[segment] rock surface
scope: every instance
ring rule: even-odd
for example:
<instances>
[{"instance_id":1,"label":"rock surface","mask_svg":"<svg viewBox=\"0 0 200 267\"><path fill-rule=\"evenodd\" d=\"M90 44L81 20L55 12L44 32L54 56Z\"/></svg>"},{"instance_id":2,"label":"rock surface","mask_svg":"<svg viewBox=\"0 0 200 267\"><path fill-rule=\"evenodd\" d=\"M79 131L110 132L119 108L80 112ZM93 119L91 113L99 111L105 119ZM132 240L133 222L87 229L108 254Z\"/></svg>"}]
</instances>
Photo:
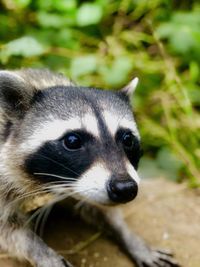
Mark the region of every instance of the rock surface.
<instances>
[{"instance_id":1,"label":"rock surface","mask_svg":"<svg viewBox=\"0 0 200 267\"><path fill-rule=\"evenodd\" d=\"M148 243L157 248L167 248L174 252L176 258L182 267L200 267L200 255L199 251L200 239L200 195L198 191L193 191L189 189L184 185L178 185L166 180L160 179L155 179L143 182L139 197L132 203L123 207L124 213L129 227L142 236ZM67 217L63 209L58 207L53 212L46 224L44 238L48 244L64 255L73 262L75 266L80 267L134 267L129 259L113 242L102 235L100 235L93 229L79 221ZM0 257L0 267L19 267L30 266L27 264L23 264L15 261L2 254Z\"/></svg>"}]
</instances>

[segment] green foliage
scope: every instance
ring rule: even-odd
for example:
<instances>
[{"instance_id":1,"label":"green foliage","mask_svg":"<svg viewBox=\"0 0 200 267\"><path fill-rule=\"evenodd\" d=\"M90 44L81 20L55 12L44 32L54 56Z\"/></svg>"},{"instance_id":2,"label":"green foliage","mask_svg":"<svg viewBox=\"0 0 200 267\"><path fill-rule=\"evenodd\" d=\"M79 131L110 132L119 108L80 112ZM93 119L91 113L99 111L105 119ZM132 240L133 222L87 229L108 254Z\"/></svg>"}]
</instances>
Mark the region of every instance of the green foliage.
<instances>
[{"instance_id":1,"label":"green foliage","mask_svg":"<svg viewBox=\"0 0 200 267\"><path fill-rule=\"evenodd\" d=\"M86 3L81 5L77 12L77 25L80 26L86 26L99 23L101 20L103 11L101 5L100 5L93 3Z\"/></svg>"},{"instance_id":2,"label":"green foliage","mask_svg":"<svg viewBox=\"0 0 200 267\"><path fill-rule=\"evenodd\" d=\"M94 56L96 55L89 55L85 56L80 56L71 60L70 72L72 77L75 79L76 79L80 76L89 74L93 72L97 69L97 58Z\"/></svg>"},{"instance_id":3,"label":"green foliage","mask_svg":"<svg viewBox=\"0 0 200 267\"><path fill-rule=\"evenodd\" d=\"M1 68L38 67L46 67L63 72L78 83L85 85L117 89L126 84L133 77L137 75L140 79L140 83L133 101L133 105L142 135L145 157L141 165L146 171L146 176L157 175L164 175L177 181L188 179L191 186L200 186L200 180L200 75L200 4L194 0L189 1L153 0L103 0L87 1L75 0L0 0L0 62Z\"/></svg>"},{"instance_id":4,"label":"green foliage","mask_svg":"<svg viewBox=\"0 0 200 267\"><path fill-rule=\"evenodd\" d=\"M170 20L166 23L162 23L158 28L157 32L160 38L167 38L169 41L170 47L172 51L183 56L189 56L189 60L193 58L200 59L200 48L199 50L200 36L200 10L196 10L189 12L177 12L172 15Z\"/></svg>"},{"instance_id":5,"label":"green foliage","mask_svg":"<svg viewBox=\"0 0 200 267\"><path fill-rule=\"evenodd\" d=\"M44 46L34 38L32 37L27 36L23 36L22 38L16 39L5 44L0 53L0 58L2 62L3 63L7 63L8 59L12 56L20 56L28 58L29 57L38 56L42 55L45 51Z\"/></svg>"}]
</instances>

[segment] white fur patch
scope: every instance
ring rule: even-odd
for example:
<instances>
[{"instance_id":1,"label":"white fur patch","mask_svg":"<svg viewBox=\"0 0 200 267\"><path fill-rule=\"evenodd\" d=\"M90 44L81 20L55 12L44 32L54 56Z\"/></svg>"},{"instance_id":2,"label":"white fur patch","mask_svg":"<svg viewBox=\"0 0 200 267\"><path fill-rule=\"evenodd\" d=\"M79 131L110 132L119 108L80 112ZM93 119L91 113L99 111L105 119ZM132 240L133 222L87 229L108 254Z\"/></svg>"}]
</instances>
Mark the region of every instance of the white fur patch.
<instances>
[{"instance_id":1,"label":"white fur patch","mask_svg":"<svg viewBox=\"0 0 200 267\"><path fill-rule=\"evenodd\" d=\"M125 161L127 162L125 163L128 174L132 177L135 182L136 180L136 182L139 186L140 180L140 179L137 172L134 168L129 161Z\"/></svg>"},{"instance_id":2,"label":"white fur patch","mask_svg":"<svg viewBox=\"0 0 200 267\"><path fill-rule=\"evenodd\" d=\"M86 129L89 133L93 134L95 137L99 137L100 135L98 127L98 123L96 117L94 115L86 114L85 113L84 117L81 118L81 126Z\"/></svg>"},{"instance_id":3,"label":"white fur patch","mask_svg":"<svg viewBox=\"0 0 200 267\"><path fill-rule=\"evenodd\" d=\"M74 189L78 194L82 196L86 199L102 204L109 204L110 202L107 192L106 185L111 175L110 171L103 165L103 164L99 163L94 165L79 178L75 184L75 188Z\"/></svg>"},{"instance_id":4,"label":"white fur patch","mask_svg":"<svg viewBox=\"0 0 200 267\"><path fill-rule=\"evenodd\" d=\"M15 73L11 71L4 70L0 70L0 75L8 75L12 77L14 76L16 78L22 78L20 76Z\"/></svg>"},{"instance_id":5,"label":"white fur patch","mask_svg":"<svg viewBox=\"0 0 200 267\"><path fill-rule=\"evenodd\" d=\"M77 180L74 185L74 191L78 193L79 195L84 197L87 200L93 201L100 204L110 204L111 202L108 196L107 189L107 183L109 180L112 174L104 165L100 163L96 163ZM136 171L132 165L127 161L126 164L127 171L128 173L139 186L140 179Z\"/></svg>"},{"instance_id":6,"label":"white fur patch","mask_svg":"<svg viewBox=\"0 0 200 267\"><path fill-rule=\"evenodd\" d=\"M104 111L103 113L103 117L105 121L106 125L109 130L110 134L111 132L112 136L114 136L119 128L125 128L130 129L133 133L135 135L139 137L138 129L137 128L136 123L132 120L128 119L126 116L122 116L120 117L119 115L112 113L111 113L108 111Z\"/></svg>"},{"instance_id":7,"label":"white fur patch","mask_svg":"<svg viewBox=\"0 0 200 267\"><path fill-rule=\"evenodd\" d=\"M8 76L8 77L13 79L13 81L16 80L14 81L19 80L17 81L21 80L19 81L24 82L24 79L14 72L13 71L1 70L0 73L0 77L3 76L3 77Z\"/></svg>"},{"instance_id":8,"label":"white fur patch","mask_svg":"<svg viewBox=\"0 0 200 267\"><path fill-rule=\"evenodd\" d=\"M86 115L80 118L75 117L67 120L55 119L51 117L49 121L47 121L39 126L38 127L28 139L26 142L22 143L20 147L21 150L27 152L31 152L40 147L44 142L58 139L63 136L63 135L69 131L73 131L81 129L82 130L84 129L96 137L99 137L98 123L95 117L91 115L87 114Z\"/></svg>"}]
</instances>

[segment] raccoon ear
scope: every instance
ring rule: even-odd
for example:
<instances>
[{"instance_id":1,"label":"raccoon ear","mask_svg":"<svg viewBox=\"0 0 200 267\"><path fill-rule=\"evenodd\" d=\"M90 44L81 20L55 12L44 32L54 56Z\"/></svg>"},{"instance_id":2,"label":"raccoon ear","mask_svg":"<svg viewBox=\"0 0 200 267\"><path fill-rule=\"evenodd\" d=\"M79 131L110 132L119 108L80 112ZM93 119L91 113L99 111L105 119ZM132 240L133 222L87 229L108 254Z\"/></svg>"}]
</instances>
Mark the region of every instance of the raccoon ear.
<instances>
[{"instance_id":1,"label":"raccoon ear","mask_svg":"<svg viewBox=\"0 0 200 267\"><path fill-rule=\"evenodd\" d=\"M28 88L26 87L30 87L24 79L14 72L10 71L0 71L0 102L2 106L9 114L13 113L18 114L22 114L29 106L31 100L34 94L32 88Z\"/></svg>"},{"instance_id":2,"label":"raccoon ear","mask_svg":"<svg viewBox=\"0 0 200 267\"><path fill-rule=\"evenodd\" d=\"M130 99L134 93L139 81L140 80L136 77L137 78L132 79L130 83L129 83L124 87L121 89L121 92L126 94L129 98Z\"/></svg>"}]
</instances>

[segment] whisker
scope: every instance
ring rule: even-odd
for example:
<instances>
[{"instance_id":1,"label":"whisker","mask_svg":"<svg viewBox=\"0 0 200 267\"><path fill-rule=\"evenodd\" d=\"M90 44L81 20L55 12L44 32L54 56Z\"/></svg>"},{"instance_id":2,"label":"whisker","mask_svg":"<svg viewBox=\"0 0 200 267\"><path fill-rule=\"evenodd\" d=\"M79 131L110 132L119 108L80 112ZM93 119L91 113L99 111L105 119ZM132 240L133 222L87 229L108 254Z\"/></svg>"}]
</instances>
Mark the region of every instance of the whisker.
<instances>
[{"instance_id":1,"label":"whisker","mask_svg":"<svg viewBox=\"0 0 200 267\"><path fill-rule=\"evenodd\" d=\"M52 189L61 188L66 189L73 188L73 185L66 184L58 185L55 184L55 185L46 186L45 189Z\"/></svg>"},{"instance_id":2,"label":"whisker","mask_svg":"<svg viewBox=\"0 0 200 267\"><path fill-rule=\"evenodd\" d=\"M83 192L91 190L89 189L87 190L81 190L74 192L69 193L67 194L68 193L63 193L59 195L59 196L48 203L44 206L35 211L32 216L28 219L25 225L31 223L29 222L33 220L33 219L39 215L38 219L37 220L36 224L34 228L35 228L35 232L38 229L39 223L42 217L45 212L45 210L49 208L50 207L51 207L58 202L74 195L78 193L82 193Z\"/></svg>"},{"instance_id":3,"label":"whisker","mask_svg":"<svg viewBox=\"0 0 200 267\"><path fill-rule=\"evenodd\" d=\"M70 177L69 178L67 177L62 176L54 174L46 173L42 173L38 172L40 173L34 173L34 175L41 175L54 177L59 178L66 180L73 181L77 181L77 179Z\"/></svg>"},{"instance_id":4,"label":"whisker","mask_svg":"<svg viewBox=\"0 0 200 267\"><path fill-rule=\"evenodd\" d=\"M54 204L51 205L45 209L44 208L44 212L42 212L41 221L40 229L39 234L41 236L43 236L45 224L46 224L48 217L52 210ZM39 226L39 222L38 224L35 229L38 229ZM42 218L43 215L43 220Z\"/></svg>"},{"instance_id":5,"label":"whisker","mask_svg":"<svg viewBox=\"0 0 200 267\"><path fill-rule=\"evenodd\" d=\"M39 154L39 156L49 160L53 162L67 170L70 171L79 176L80 174L74 171L68 167L67 167L64 165L49 157L42 155L44 154Z\"/></svg>"},{"instance_id":6,"label":"whisker","mask_svg":"<svg viewBox=\"0 0 200 267\"><path fill-rule=\"evenodd\" d=\"M48 207L56 203L57 197L55 201L55 199L52 200L44 206L41 207L34 212L28 219L25 224L25 226L31 222L34 218L38 216L34 229L35 229L35 232L38 228L39 223L44 212Z\"/></svg>"},{"instance_id":7,"label":"whisker","mask_svg":"<svg viewBox=\"0 0 200 267\"><path fill-rule=\"evenodd\" d=\"M77 192L73 192L70 194L63 194L58 197L47 204L47 205L43 207L42 206L40 211L34 228L36 232L40 225L40 228L39 235L42 236L43 234L45 225L49 215L53 207L56 203L65 199L75 194ZM40 223L41 220L41 225Z\"/></svg>"},{"instance_id":8,"label":"whisker","mask_svg":"<svg viewBox=\"0 0 200 267\"><path fill-rule=\"evenodd\" d=\"M10 205L12 205L26 198L31 197L44 193L49 193L49 189L45 190L47 189L42 189L44 190L36 190L32 192L29 192L16 198L15 200L9 202Z\"/></svg>"},{"instance_id":9,"label":"whisker","mask_svg":"<svg viewBox=\"0 0 200 267\"><path fill-rule=\"evenodd\" d=\"M34 190L23 194L16 199L10 202L10 205L17 203L17 202L26 198L31 197L44 193L52 193L52 191L50 190L60 188L69 189L73 187L73 184L67 184L63 183L61 184L50 185L48 186L49 185L42 187L44 188L36 189Z\"/></svg>"},{"instance_id":10,"label":"whisker","mask_svg":"<svg viewBox=\"0 0 200 267\"><path fill-rule=\"evenodd\" d=\"M49 185L48 187L48 185L40 189L37 189L26 193L20 196L20 198L28 197L30 195L36 193L43 193L44 191L44 194L47 190L57 188L61 187L59 188L72 188L73 185L67 184L69 185L63 184L58 185L60 184L58 184L54 184L56 185Z\"/></svg>"}]
</instances>

